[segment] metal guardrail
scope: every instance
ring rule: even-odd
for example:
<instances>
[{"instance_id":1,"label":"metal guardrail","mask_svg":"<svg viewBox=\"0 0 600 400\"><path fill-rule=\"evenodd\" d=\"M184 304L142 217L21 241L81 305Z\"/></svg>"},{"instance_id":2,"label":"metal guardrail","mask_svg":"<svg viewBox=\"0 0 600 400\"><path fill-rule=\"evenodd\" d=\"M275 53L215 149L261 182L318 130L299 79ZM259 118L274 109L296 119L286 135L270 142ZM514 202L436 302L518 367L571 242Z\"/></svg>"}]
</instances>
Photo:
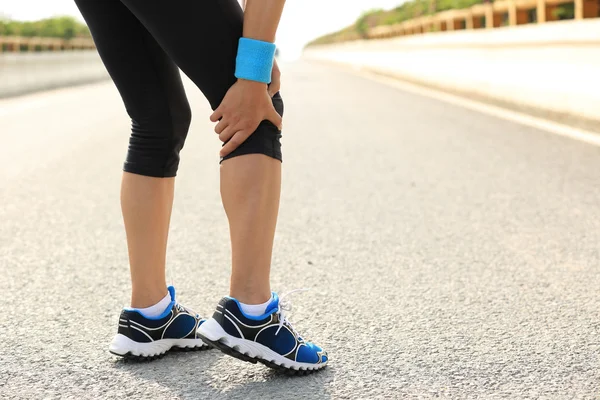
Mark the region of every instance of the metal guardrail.
<instances>
[{"instance_id":1,"label":"metal guardrail","mask_svg":"<svg viewBox=\"0 0 600 400\"><path fill-rule=\"evenodd\" d=\"M34 51L38 50L45 51L77 50L96 49L93 40L89 38L78 38L66 39L43 37L31 37L9 36L0 36L0 53L4 51L9 52Z\"/></svg>"},{"instance_id":2,"label":"metal guardrail","mask_svg":"<svg viewBox=\"0 0 600 400\"><path fill-rule=\"evenodd\" d=\"M506 20L508 26L521 25L531 23L530 18L531 13L534 9L538 24L558 20L555 11L560 4L574 3L575 19L580 20L586 18L598 18L600 7L598 0L501 0L490 3L475 5L467 9L444 11L434 15L415 18L398 24L375 27L368 31L367 36L370 39L386 38L400 36L417 34L436 31L450 31L464 29L495 28L504 25Z\"/></svg>"}]
</instances>

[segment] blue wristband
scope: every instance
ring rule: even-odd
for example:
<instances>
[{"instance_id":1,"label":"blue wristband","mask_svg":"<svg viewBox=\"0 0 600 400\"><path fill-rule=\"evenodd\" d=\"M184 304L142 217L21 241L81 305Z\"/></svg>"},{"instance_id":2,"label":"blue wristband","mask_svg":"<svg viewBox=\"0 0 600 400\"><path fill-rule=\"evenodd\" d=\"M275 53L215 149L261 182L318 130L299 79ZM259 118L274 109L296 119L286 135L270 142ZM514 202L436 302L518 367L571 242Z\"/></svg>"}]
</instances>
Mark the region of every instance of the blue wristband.
<instances>
[{"instance_id":1,"label":"blue wristband","mask_svg":"<svg viewBox=\"0 0 600 400\"><path fill-rule=\"evenodd\" d=\"M276 49L276 45L272 43L242 37L239 41L238 51L236 61L236 69L235 74L236 78L243 79L265 83L270 83L274 57Z\"/></svg>"}]
</instances>

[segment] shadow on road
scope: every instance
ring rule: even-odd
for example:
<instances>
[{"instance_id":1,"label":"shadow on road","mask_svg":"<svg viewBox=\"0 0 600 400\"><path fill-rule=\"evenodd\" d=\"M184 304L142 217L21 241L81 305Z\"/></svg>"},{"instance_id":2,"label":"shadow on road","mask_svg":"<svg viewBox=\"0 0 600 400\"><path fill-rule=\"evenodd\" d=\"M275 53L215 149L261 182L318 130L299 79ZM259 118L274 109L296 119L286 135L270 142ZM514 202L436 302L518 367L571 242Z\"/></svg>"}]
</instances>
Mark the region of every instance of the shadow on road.
<instances>
[{"instance_id":1,"label":"shadow on road","mask_svg":"<svg viewBox=\"0 0 600 400\"><path fill-rule=\"evenodd\" d=\"M194 399L266 399L276 397L280 399L330 399L329 386L334 379L335 371L330 365L324 370L307 376L291 377L267 368L259 364L242 363L215 350L197 352L168 353L163 359L151 362L134 362L120 359L114 362L113 367L131 375L132 377L146 381L152 393L156 393L157 385L165 389L165 395ZM139 388L131 388L139 394Z\"/></svg>"}]
</instances>

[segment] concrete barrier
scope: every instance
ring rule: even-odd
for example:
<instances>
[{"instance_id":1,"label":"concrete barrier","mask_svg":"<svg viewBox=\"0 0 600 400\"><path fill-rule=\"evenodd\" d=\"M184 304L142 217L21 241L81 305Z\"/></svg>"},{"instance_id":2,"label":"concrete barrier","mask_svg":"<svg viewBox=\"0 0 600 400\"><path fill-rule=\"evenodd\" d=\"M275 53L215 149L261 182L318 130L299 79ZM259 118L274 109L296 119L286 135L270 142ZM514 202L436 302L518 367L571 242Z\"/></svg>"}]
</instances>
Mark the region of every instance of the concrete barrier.
<instances>
[{"instance_id":1,"label":"concrete barrier","mask_svg":"<svg viewBox=\"0 0 600 400\"><path fill-rule=\"evenodd\" d=\"M108 75L100 59L95 50L76 50L78 51L19 53L6 53L0 54L0 97L8 97L36 91L91 82L108 79Z\"/></svg>"},{"instance_id":2,"label":"concrete barrier","mask_svg":"<svg viewBox=\"0 0 600 400\"><path fill-rule=\"evenodd\" d=\"M388 39L357 41L305 48L304 58L345 64L452 91L475 95L502 102L559 114L600 121L600 80L597 75L600 70L600 20L593 20L555 22L541 25L527 25L489 30L468 30L418 35Z\"/></svg>"}]
</instances>

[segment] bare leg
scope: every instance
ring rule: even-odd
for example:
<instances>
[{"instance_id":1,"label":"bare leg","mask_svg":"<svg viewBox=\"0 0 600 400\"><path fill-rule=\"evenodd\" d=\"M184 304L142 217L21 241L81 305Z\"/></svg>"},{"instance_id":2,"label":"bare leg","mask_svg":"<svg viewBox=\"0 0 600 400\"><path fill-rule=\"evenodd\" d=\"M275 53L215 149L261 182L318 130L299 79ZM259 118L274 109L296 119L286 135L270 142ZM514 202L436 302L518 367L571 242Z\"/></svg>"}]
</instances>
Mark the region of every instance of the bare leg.
<instances>
[{"instance_id":1,"label":"bare leg","mask_svg":"<svg viewBox=\"0 0 600 400\"><path fill-rule=\"evenodd\" d=\"M174 194L174 186L175 178L156 178L124 172L121 189L121 204L127 237L132 285L131 307L142 308L151 306L159 302L167 293L165 273L167 239Z\"/></svg>"},{"instance_id":2,"label":"bare leg","mask_svg":"<svg viewBox=\"0 0 600 400\"><path fill-rule=\"evenodd\" d=\"M250 154L232 158L224 161L221 166L221 197L229 221L232 251L232 271L230 287L230 295L243 303L256 304L265 302L271 297L269 277L274 236L279 206L281 183L281 162L277 160L261 154Z\"/></svg>"}]
</instances>

